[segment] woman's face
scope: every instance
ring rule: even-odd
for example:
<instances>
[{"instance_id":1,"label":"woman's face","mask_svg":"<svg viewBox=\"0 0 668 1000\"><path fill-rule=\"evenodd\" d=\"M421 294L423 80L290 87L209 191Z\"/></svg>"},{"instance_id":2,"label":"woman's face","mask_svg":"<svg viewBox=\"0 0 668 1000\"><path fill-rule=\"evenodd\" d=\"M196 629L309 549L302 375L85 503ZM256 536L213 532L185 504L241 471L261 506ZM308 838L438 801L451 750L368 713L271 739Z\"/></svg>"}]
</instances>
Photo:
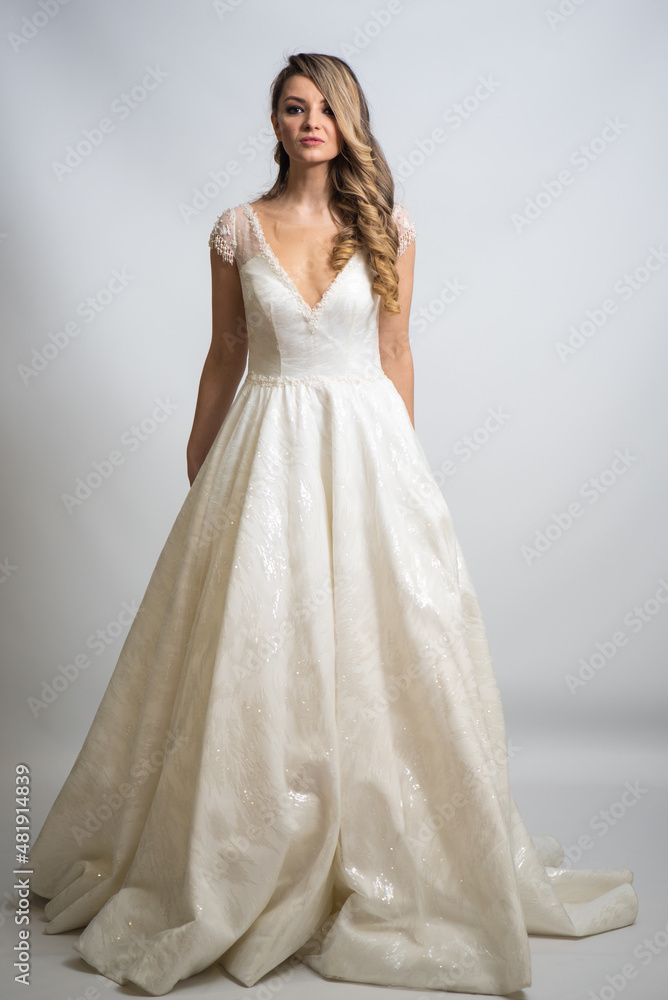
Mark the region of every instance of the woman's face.
<instances>
[{"instance_id":1,"label":"woman's face","mask_svg":"<svg viewBox=\"0 0 668 1000\"><path fill-rule=\"evenodd\" d=\"M332 159L340 153L343 145L343 138L333 114L323 96L311 80L300 74L295 74L286 80L280 96L277 115L272 114L271 119L278 139L282 142L289 157L306 163L318 163Z\"/></svg>"}]
</instances>

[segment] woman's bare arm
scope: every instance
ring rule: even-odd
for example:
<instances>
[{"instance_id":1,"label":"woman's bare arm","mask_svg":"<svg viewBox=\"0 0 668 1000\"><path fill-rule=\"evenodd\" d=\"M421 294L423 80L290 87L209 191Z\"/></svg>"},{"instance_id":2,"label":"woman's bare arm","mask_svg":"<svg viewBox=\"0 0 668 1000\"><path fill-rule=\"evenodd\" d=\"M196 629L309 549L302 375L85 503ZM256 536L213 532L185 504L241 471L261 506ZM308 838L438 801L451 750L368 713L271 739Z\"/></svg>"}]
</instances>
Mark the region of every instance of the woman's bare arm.
<instances>
[{"instance_id":1,"label":"woman's bare arm","mask_svg":"<svg viewBox=\"0 0 668 1000\"><path fill-rule=\"evenodd\" d=\"M230 408L246 366L248 343L241 283L236 263L231 264L212 248L211 254L212 288L212 341L203 367L192 429L187 447L187 466L188 476L191 486L207 455Z\"/></svg>"},{"instance_id":2,"label":"woman's bare arm","mask_svg":"<svg viewBox=\"0 0 668 1000\"><path fill-rule=\"evenodd\" d=\"M406 406L411 422L414 427L414 379L412 355L409 342L409 314L412 297L415 253L415 241L409 245L398 259L396 264L399 277L399 289L398 298L401 312L397 314L385 312L381 303L379 325L379 349L382 367L385 373L392 381Z\"/></svg>"}]
</instances>

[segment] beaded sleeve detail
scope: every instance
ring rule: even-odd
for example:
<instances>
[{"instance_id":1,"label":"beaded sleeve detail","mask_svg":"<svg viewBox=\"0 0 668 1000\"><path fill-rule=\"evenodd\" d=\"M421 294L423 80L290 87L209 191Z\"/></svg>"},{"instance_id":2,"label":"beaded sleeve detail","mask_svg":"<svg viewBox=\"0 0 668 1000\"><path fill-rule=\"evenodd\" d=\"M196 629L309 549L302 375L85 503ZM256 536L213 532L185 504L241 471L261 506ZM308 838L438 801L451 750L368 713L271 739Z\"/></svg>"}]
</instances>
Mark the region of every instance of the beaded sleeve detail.
<instances>
[{"instance_id":1,"label":"beaded sleeve detail","mask_svg":"<svg viewBox=\"0 0 668 1000\"><path fill-rule=\"evenodd\" d=\"M213 249L229 263L234 263L236 246L235 221L234 211L226 210L216 221L209 238L209 247Z\"/></svg>"},{"instance_id":2,"label":"beaded sleeve detail","mask_svg":"<svg viewBox=\"0 0 668 1000\"><path fill-rule=\"evenodd\" d=\"M406 209L401 205L395 203L393 211L393 217L397 226L399 240L397 257L400 257L409 245L415 241L417 233L414 225Z\"/></svg>"},{"instance_id":3,"label":"beaded sleeve detail","mask_svg":"<svg viewBox=\"0 0 668 1000\"><path fill-rule=\"evenodd\" d=\"M395 205L392 211L392 216L397 225L397 231L399 235L399 246L397 250L397 257L401 257L404 250L414 242L417 235L413 221L403 205Z\"/></svg>"}]
</instances>

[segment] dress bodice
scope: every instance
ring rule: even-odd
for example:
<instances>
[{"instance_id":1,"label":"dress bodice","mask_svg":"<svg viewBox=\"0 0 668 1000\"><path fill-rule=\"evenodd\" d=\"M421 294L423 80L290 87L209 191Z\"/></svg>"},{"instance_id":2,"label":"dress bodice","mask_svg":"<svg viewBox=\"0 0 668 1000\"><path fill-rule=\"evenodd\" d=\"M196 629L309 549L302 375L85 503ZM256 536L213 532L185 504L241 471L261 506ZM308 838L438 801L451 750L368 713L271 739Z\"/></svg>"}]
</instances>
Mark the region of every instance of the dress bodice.
<instances>
[{"instance_id":1,"label":"dress bodice","mask_svg":"<svg viewBox=\"0 0 668 1000\"><path fill-rule=\"evenodd\" d=\"M210 236L209 245L231 264L237 262L244 302L249 344L248 377L255 380L339 378L353 381L382 374L378 342L378 324L380 297L373 289L373 274L365 251L359 248L337 274L315 307L309 306L267 242L257 215L248 202L225 210L218 218ZM415 227L402 205L395 205L393 213L399 232L399 256L415 238Z\"/></svg>"}]
</instances>

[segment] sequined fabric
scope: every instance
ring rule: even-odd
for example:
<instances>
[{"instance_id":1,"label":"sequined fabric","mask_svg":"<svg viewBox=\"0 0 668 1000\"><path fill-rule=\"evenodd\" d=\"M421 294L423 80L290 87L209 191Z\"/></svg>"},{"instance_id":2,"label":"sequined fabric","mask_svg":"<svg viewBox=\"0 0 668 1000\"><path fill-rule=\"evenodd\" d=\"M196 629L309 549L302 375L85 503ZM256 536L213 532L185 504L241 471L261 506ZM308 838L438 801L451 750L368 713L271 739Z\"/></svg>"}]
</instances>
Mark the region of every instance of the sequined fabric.
<instances>
[{"instance_id":1,"label":"sequined fabric","mask_svg":"<svg viewBox=\"0 0 668 1000\"><path fill-rule=\"evenodd\" d=\"M168 536L88 736L31 852L34 890L50 899L45 910L49 934L84 927L74 946L90 965L111 979L159 995L215 961L248 987L293 955L327 978L393 986L504 995L531 984L528 932L578 937L633 923L638 907L629 869L567 871L560 843L550 836L529 836L509 789L504 719L480 609L446 505L401 399L379 364L378 305L365 256L355 253L313 310L269 249L250 204L223 212L210 237L213 248L240 271L249 332L249 371ZM416 236L407 211L395 208L404 249Z\"/></svg>"}]
</instances>

